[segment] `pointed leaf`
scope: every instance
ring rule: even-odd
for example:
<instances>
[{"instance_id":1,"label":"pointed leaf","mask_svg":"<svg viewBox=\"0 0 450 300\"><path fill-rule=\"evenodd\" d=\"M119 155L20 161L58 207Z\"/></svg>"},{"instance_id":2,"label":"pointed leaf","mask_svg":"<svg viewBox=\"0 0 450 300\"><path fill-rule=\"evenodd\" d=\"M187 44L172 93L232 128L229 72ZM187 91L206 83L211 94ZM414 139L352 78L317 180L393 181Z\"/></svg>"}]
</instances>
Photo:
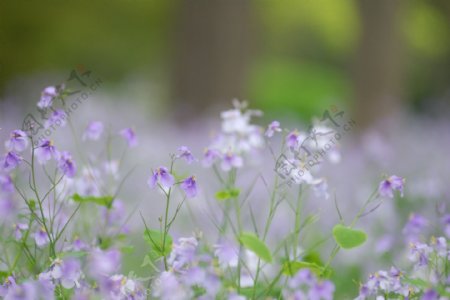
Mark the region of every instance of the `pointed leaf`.
<instances>
[{"instance_id":1,"label":"pointed leaf","mask_svg":"<svg viewBox=\"0 0 450 300\"><path fill-rule=\"evenodd\" d=\"M244 233L240 235L239 240L245 248L255 253L258 257L267 262L272 262L272 257L271 253L266 244L262 241L255 235L251 233Z\"/></svg>"},{"instance_id":2,"label":"pointed leaf","mask_svg":"<svg viewBox=\"0 0 450 300\"><path fill-rule=\"evenodd\" d=\"M365 242L367 238L367 234L363 231L350 228L345 226L341 224L339 224L333 227L333 236L335 240L340 247L345 249L349 249L357 247L361 245Z\"/></svg>"}]
</instances>

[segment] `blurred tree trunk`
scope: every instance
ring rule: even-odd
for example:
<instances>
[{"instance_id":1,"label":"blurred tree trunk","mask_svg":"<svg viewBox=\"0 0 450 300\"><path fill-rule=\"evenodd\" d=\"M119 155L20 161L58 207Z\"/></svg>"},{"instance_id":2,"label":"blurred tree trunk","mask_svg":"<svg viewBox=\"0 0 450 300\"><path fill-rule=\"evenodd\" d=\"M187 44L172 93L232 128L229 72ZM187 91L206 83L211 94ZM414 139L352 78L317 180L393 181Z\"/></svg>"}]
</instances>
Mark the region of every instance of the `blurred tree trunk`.
<instances>
[{"instance_id":1,"label":"blurred tree trunk","mask_svg":"<svg viewBox=\"0 0 450 300\"><path fill-rule=\"evenodd\" d=\"M358 124L358 128L362 130L373 125L381 119L394 117L400 110L402 105L403 79L403 66L402 59L404 55L401 34L401 16L403 4L403 0L357 0L360 9L361 27L361 34L359 46L355 59L355 66L354 91L355 103L353 115Z\"/></svg>"},{"instance_id":2,"label":"blurred tree trunk","mask_svg":"<svg viewBox=\"0 0 450 300\"><path fill-rule=\"evenodd\" d=\"M245 98L245 88L251 53L252 37L252 13L250 0L181 0L179 4L179 14L176 18L178 22L175 29L174 52L174 57L172 73L172 99L174 104L174 111L176 119L181 122L197 116L205 111L210 105L222 102L230 103L233 98Z\"/></svg>"}]
</instances>

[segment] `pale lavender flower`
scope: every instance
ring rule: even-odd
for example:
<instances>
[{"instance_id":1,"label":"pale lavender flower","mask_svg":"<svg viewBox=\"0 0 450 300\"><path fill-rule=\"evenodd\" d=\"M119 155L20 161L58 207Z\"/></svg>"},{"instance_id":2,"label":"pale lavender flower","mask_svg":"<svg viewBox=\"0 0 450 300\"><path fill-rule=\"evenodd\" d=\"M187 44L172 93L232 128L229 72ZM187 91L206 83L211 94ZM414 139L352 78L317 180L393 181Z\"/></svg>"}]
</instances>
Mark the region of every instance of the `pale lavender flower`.
<instances>
[{"instance_id":1,"label":"pale lavender flower","mask_svg":"<svg viewBox=\"0 0 450 300\"><path fill-rule=\"evenodd\" d=\"M10 176L5 174L0 174L0 191L6 193L10 193L14 192L14 185L12 180Z\"/></svg>"},{"instance_id":2,"label":"pale lavender flower","mask_svg":"<svg viewBox=\"0 0 450 300\"><path fill-rule=\"evenodd\" d=\"M194 198L197 194L197 190L196 177L195 179L194 175L183 180L180 185L181 189L185 192L187 197L190 198Z\"/></svg>"},{"instance_id":3,"label":"pale lavender flower","mask_svg":"<svg viewBox=\"0 0 450 300\"><path fill-rule=\"evenodd\" d=\"M415 242L419 241L420 236L419 236L423 231L427 225L428 223L427 219L421 215L417 213L412 213L410 216L408 221L402 231L402 232L405 236L408 242Z\"/></svg>"},{"instance_id":4,"label":"pale lavender flower","mask_svg":"<svg viewBox=\"0 0 450 300\"><path fill-rule=\"evenodd\" d=\"M110 210L105 207L101 207L101 212L103 217L108 225L120 224L122 223L125 216L126 208L124 203L120 200L119 199L115 199Z\"/></svg>"},{"instance_id":5,"label":"pale lavender flower","mask_svg":"<svg viewBox=\"0 0 450 300\"><path fill-rule=\"evenodd\" d=\"M225 154L221 163L221 166L222 170L227 172L231 170L233 168L239 168L243 166L243 159L239 156L230 152L226 153L228 154Z\"/></svg>"},{"instance_id":6,"label":"pale lavender flower","mask_svg":"<svg viewBox=\"0 0 450 300\"><path fill-rule=\"evenodd\" d=\"M62 152L59 158L58 165L59 168L64 175L70 178L74 178L77 168L76 169L76 164L73 160L72 157L69 152L65 151L63 152Z\"/></svg>"},{"instance_id":7,"label":"pale lavender flower","mask_svg":"<svg viewBox=\"0 0 450 300\"><path fill-rule=\"evenodd\" d=\"M48 299L54 299L54 294L55 284L52 277L51 272L50 270L44 273L40 273L38 277L38 281L40 288L40 293L43 298Z\"/></svg>"},{"instance_id":8,"label":"pale lavender flower","mask_svg":"<svg viewBox=\"0 0 450 300\"><path fill-rule=\"evenodd\" d=\"M396 190L400 192L401 197L403 197L403 190L405 181L404 178L394 175L393 175L388 178L380 183L378 191L381 197L388 198L392 199L394 196L393 191Z\"/></svg>"},{"instance_id":9,"label":"pale lavender flower","mask_svg":"<svg viewBox=\"0 0 450 300\"><path fill-rule=\"evenodd\" d=\"M432 241L432 245L436 253L439 257L447 258L450 253L449 252L447 248L447 242L445 238L443 237L434 238L433 236Z\"/></svg>"},{"instance_id":10,"label":"pale lavender flower","mask_svg":"<svg viewBox=\"0 0 450 300\"><path fill-rule=\"evenodd\" d=\"M126 141L128 145L128 147L132 148L137 146L138 144L137 135L136 137L135 131L131 128L126 128L122 130L119 133Z\"/></svg>"},{"instance_id":11,"label":"pale lavender flower","mask_svg":"<svg viewBox=\"0 0 450 300\"><path fill-rule=\"evenodd\" d=\"M75 237L75 238L72 243L71 249L73 249L75 251L84 251L89 249L89 246L82 240L78 237Z\"/></svg>"},{"instance_id":12,"label":"pale lavender flower","mask_svg":"<svg viewBox=\"0 0 450 300\"><path fill-rule=\"evenodd\" d=\"M11 151L7 153L6 154L3 159L2 164L1 166L4 171L9 172L17 168L23 159L23 158L16 153L12 151Z\"/></svg>"},{"instance_id":13,"label":"pale lavender flower","mask_svg":"<svg viewBox=\"0 0 450 300\"><path fill-rule=\"evenodd\" d=\"M93 121L89 123L82 137L83 140L98 140L101 136L103 132L104 128L104 126L102 122L98 121Z\"/></svg>"},{"instance_id":14,"label":"pale lavender flower","mask_svg":"<svg viewBox=\"0 0 450 300\"><path fill-rule=\"evenodd\" d=\"M158 299L165 300L178 300L191 299L190 294L182 284L178 280L176 276L173 272L163 271L155 282L156 283L152 288L152 295Z\"/></svg>"},{"instance_id":15,"label":"pale lavender flower","mask_svg":"<svg viewBox=\"0 0 450 300\"><path fill-rule=\"evenodd\" d=\"M63 127L66 125L66 121L67 115L63 109L55 109L45 123L45 128L48 128L55 125L59 127Z\"/></svg>"},{"instance_id":16,"label":"pale lavender flower","mask_svg":"<svg viewBox=\"0 0 450 300\"><path fill-rule=\"evenodd\" d=\"M421 300L438 300L440 299L439 295L436 291L432 289L428 289L422 296Z\"/></svg>"},{"instance_id":17,"label":"pale lavender flower","mask_svg":"<svg viewBox=\"0 0 450 300\"><path fill-rule=\"evenodd\" d=\"M10 198L0 198L0 219L5 219L11 217L14 212L15 208L15 204L13 200Z\"/></svg>"},{"instance_id":18,"label":"pale lavender flower","mask_svg":"<svg viewBox=\"0 0 450 300\"><path fill-rule=\"evenodd\" d=\"M8 289L9 291L10 287L14 287L16 284L15 278L11 276L9 276L5 279L4 283L0 285L0 297L5 297L8 293Z\"/></svg>"},{"instance_id":19,"label":"pale lavender flower","mask_svg":"<svg viewBox=\"0 0 450 300\"><path fill-rule=\"evenodd\" d=\"M89 256L89 262L91 274L95 277L100 277L109 276L116 272L119 269L121 261L121 255L118 250L114 249L103 251L99 249L94 249Z\"/></svg>"},{"instance_id":20,"label":"pale lavender flower","mask_svg":"<svg viewBox=\"0 0 450 300\"><path fill-rule=\"evenodd\" d=\"M286 145L290 148L298 148L299 144L299 132L296 130L295 130L291 132L286 136Z\"/></svg>"},{"instance_id":21,"label":"pale lavender flower","mask_svg":"<svg viewBox=\"0 0 450 300\"><path fill-rule=\"evenodd\" d=\"M36 233L35 231L34 237L36 245L40 248L42 248L50 242L48 235L44 227L41 227Z\"/></svg>"},{"instance_id":22,"label":"pale lavender flower","mask_svg":"<svg viewBox=\"0 0 450 300\"><path fill-rule=\"evenodd\" d=\"M221 152L215 149L206 149L204 153L204 156L202 161L202 165L205 167L211 167L221 156Z\"/></svg>"},{"instance_id":23,"label":"pale lavender flower","mask_svg":"<svg viewBox=\"0 0 450 300\"><path fill-rule=\"evenodd\" d=\"M44 140L35 150L35 154L40 164L44 164L48 161L53 158L56 158L57 154L56 148L54 146L52 141L48 140Z\"/></svg>"},{"instance_id":24,"label":"pale lavender flower","mask_svg":"<svg viewBox=\"0 0 450 300\"><path fill-rule=\"evenodd\" d=\"M416 263L416 267L420 267L427 266L429 261L430 255L433 251L431 247L426 244L422 243L411 243L410 246L410 252L409 259L415 263Z\"/></svg>"},{"instance_id":25,"label":"pale lavender flower","mask_svg":"<svg viewBox=\"0 0 450 300\"><path fill-rule=\"evenodd\" d=\"M269 124L267 129L265 133L265 136L270 138L271 137L273 136L275 132L280 132L282 131L280 127L280 123L278 121L274 121Z\"/></svg>"},{"instance_id":26,"label":"pale lavender flower","mask_svg":"<svg viewBox=\"0 0 450 300\"><path fill-rule=\"evenodd\" d=\"M177 243L173 244L173 249L171 253L168 261L172 266L176 270L180 270L195 259L196 255L196 252L198 244L197 239L193 237L188 238L179 238Z\"/></svg>"},{"instance_id":27,"label":"pale lavender flower","mask_svg":"<svg viewBox=\"0 0 450 300\"><path fill-rule=\"evenodd\" d=\"M227 300L245 300L248 299L244 296L238 294L234 292L233 292L229 294Z\"/></svg>"},{"instance_id":28,"label":"pale lavender flower","mask_svg":"<svg viewBox=\"0 0 450 300\"><path fill-rule=\"evenodd\" d=\"M173 185L175 181L174 177L170 174L167 168L163 167L159 167L154 171L153 172L152 176L149 178L148 183L149 187L153 189L154 188L155 188L158 182L165 188L169 188Z\"/></svg>"},{"instance_id":29,"label":"pale lavender flower","mask_svg":"<svg viewBox=\"0 0 450 300\"><path fill-rule=\"evenodd\" d=\"M79 284L78 281L81 275L81 267L80 263L77 259L73 258L68 258L64 260L56 260L52 267L51 274L54 279L60 281L61 285L66 289L70 289Z\"/></svg>"},{"instance_id":30,"label":"pale lavender flower","mask_svg":"<svg viewBox=\"0 0 450 300\"><path fill-rule=\"evenodd\" d=\"M308 295L308 299L311 300L332 300L335 289L335 287L333 283L329 281L323 281L321 282L316 282L310 289Z\"/></svg>"},{"instance_id":31,"label":"pale lavender flower","mask_svg":"<svg viewBox=\"0 0 450 300\"><path fill-rule=\"evenodd\" d=\"M195 161L196 161L195 157L194 157L189 149L185 146L181 146L178 150L179 154L175 157L180 158L184 158L188 164L190 164Z\"/></svg>"},{"instance_id":32,"label":"pale lavender flower","mask_svg":"<svg viewBox=\"0 0 450 300\"><path fill-rule=\"evenodd\" d=\"M441 221L443 228L443 230L445 234L449 239L450 237L450 214L447 214L442 217Z\"/></svg>"},{"instance_id":33,"label":"pale lavender flower","mask_svg":"<svg viewBox=\"0 0 450 300\"><path fill-rule=\"evenodd\" d=\"M8 293L5 295L4 300L32 300L39 299L38 296L39 295L35 282L29 281L27 281L23 283L19 285L20 284L13 285L8 289Z\"/></svg>"},{"instance_id":34,"label":"pale lavender flower","mask_svg":"<svg viewBox=\"0 0 450 300\"><path fill-rule=\"evenodd\" d=\"M14 151L21 152L25 150L27 148L28 144L28 137L26 133L24 131L20 130L15 130L11 132L10 137L5 143L6 148L10 151Z\"/></svg>"},{"instance_id":35,"label":"pale lavender flower","mask_svg":"<svg viewBox=\"0 0 450 300\"><path fill-rule=\"evenodd\" d=\"M215 249L214 254L218 259L219 263L220 264L222 268L232 267L236 267L238 264L239 258L238 254L239 250L236 246L231 243L227 241L225 241L221 243L214 246Z\"/></svg>"},{"instance_id":36,"label":"pale lavender flower","mask_svg":"<svg viewBox=\"0 0 450 300\"><path fill-rule=\"evenodd\" d=\"M29 226L27 224L21 223L16 223L18 224L14 224L14 235L16 240L20 240L22 237L22 232L29 229Z\"/></svg>"},{"instance_id":37,"label":"pale lavender flower","mask_svg":"<svg viewBox=\"0 0 450 300\"><path fill-rule=\"evenodd\" d=\"M37 104L37 106L41 109L43 109L51 107L54 99L58 94L57 88L54 86L50 86L48 87L47 87L42 91L40 100Z\"/></svg>"}]
</instances>

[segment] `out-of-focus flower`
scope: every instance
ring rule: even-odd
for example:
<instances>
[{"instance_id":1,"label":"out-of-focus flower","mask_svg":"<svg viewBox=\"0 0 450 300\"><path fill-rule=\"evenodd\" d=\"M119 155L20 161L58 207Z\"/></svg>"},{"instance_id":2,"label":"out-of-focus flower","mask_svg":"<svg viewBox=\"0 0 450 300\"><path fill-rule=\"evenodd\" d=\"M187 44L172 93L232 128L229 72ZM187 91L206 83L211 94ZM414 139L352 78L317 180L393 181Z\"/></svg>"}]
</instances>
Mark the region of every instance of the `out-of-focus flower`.
<instances>
[{"instance_id":1,"label":"out-of-focus flower","mask_svg":"<svg viewBox=\"0 0 450 300\"><path fill-rule=\"evenodd\" d=\"M286 144L289 148L293 148L294 149L298 148L300 144L299 143L300 133L296 130L292 131L286 136Z\"/></svg>"},{"instance_id":2,"label":"out-of-focus flower","mask_svg":"<svg viewBox=\"0 0 450 300\"><path fill-rule=\"evenodd\" d=\"M283 291L283 296L287 299L300 299L323 300L328 300L333 299L334 290L335 290L334 284L330 281L321 281L308 269L300 269L292 278L288 280L288 284Z\"/></svg>"},{"instance_id":3,"label":"out-of-focus flower","mask_svg":"<svg viewBox=\"0 0 450 300\"><path fill-rule=\"evenodd\" d=\"M234 292L233 292L229 294L227 300L245 300L248 299L244 296L238 294Z\"/></svg>"},{"instance_id":4,"label":"out-of-focus flower","mask_svg":"<svg viewBox=\"0 0 450 300\"><path fill-rule=\"evenodd\" d=\"M447 237L450 238L450 214L445 214L441 219L441 221L443 229L444 232Z\"/></svg>"},{"instance_id":5,"label":"out-of-focus flower","mask_svg":"<svg viewBox=\"0 0 450 300\"><path fill-rule=\"evenodd\" d=\"M99 249L95 249L90 252L89 258L89 262L90 270L91 274L95 277L106 277L111 275L117 271L120 265L121 261L121 255L119 251L115 249L111 249L109 250L103 251Z\"/></svg>"},{"instance_id":6,"label":"out-of-focus flower","mask_svg":"<svg viewBox=\"0 0 450 300\"><path fill-rule=\"evenodd\" d=\"M5 280L0 286L0 295L1 297L5 297L8 293L9 288L14 286L16 285L16 281L15 281L14 277L10 276L8 276Z\"/></svg>"},{"instance_id":7,"label":"out-of-focus flower","mask_svg":"<svg viewBox=\"0 0 450 300\"><path fill-rule=\"evenodd\" d=\"M45 123L45 128L47 128L51 127L55 125L59 127L64 127L66 124L67 115L63 109L57 109L55 110L54 110L48 119Z\"/></svg>"},{"instance_id":8,"label":"out-of-focus flower","mask_svg":"<svg viewBox=\"0 0 450 300\"><path fill-rule=\"evenodd\" d=\"M152 288L152 292L153 296L159 299L164 300L181 300L190 299L192 295L178 280L176 276L173 272L165 271L160 274Z\"/></svg>"},{"instance_id":9,"label":"out-of-focus flower","mask_svg":"<svg viewBox=\"0 0 450 300\"><path fill-rule=\"evenodd\" d=\"M194 157L189 149L185 146L181 146L178 150L179 154L177 154L176 158L184 158L188 164L190 164L195 161L196 161L195 157Z\"/></svg>"},{"instance_id":10,"label":"out-of-focus flower","mask_svg":"<svg viewBox=\"0 0 450 300\"><path fill-rule=\"evenodd\" d=\"M227 152L223 157L223 159L221 163L221 166L222 170L227 172L231 170L233 168L241 168L243 165L243 161L242 157L239 156L230 152Z\"/></svg>"},{"instance_id":11,"label":"out-of-focus flower","mask_svg":"<svg viewBox=\"0 0 450 300\"><path fill-rule=\"evenodd\" d=\"M328 189L328 185L326 179L324 178L320 178L318 179L312 180L311 184L316 197L326 199L326 201L329 197Z\"/></svg>"},{"instance_id":12,"label":"out-of-focus flower","mask_svg":"<svg viewBox=\"0 0 450 300\"><path fill-rule=\"evenodd\" d=\"M447 241L444 237L440 237L436 238L432 237L432 246L438 256L443 258L445 259L449 258L450 260L450 252L448 251L447 242Z\"/></svg>"},{"instance_id":13,"label":"out-of-focus flower","mask_svg":"<svg viewBox=\"0 0 450 300\"><path fill-rule=\"evenodd\" d=\"M67 258L69 259L61 260L57 259L52 266L51 274L54 279L60 281L62 286L67 289L72 289L75 285L79 285L78 281L81 275L81 267L80 263L77 259L73 258Z\"/></svg>"},{"instance_id":14,"label":"out-of-focus flower","mask_svg":"<svg viewBox=\"0 0 450 300\"><path fill-rule=\"evenodd\" d=\"M267 129L265 133L265 136L270 138L271 137L273 136L275 132L280 132L282 131L280 127L280 123L278 121L274 121L269 124Z\"/></svg>"},{"instance_id":15,"label":"out-of-focus flower","mask_svg":"<svg viewBox=\"0 0 450 300\"><path fill-rule=\"evenodd\" d=\"M148 184L152 189L155 188L158 182L161 183L162 186L166 188L170 188L174 183L175 181L174 177L170 174L167 168L163 167L159 167L154 171L153 172L152 176L148 179Z\"/></svg>"},{"instance_id":16,"label":"out-of-focus flower","mask_svg":"<svg viewBox=\"0 0 450 300\"><path fill-rule=\"evenodd\" d=\"M40 248L42 248L50 242L48 241L50 241L47 233L44 227L41 227L36 233L35 231L34 237L36 245Z\"/></svg>"},{"instance_id":17,"label":"out-of-focus flower","mask_svg":"<svg viewBox=\"0 0 450 300\"><path fill-rule=\"evenodd\" d=\"M10 193L14 192L14 185L12 180L10 176L6 174L0 174L0 191L6 193Z\"/></svg>"},{"instance_id":18,"label":"out-of-focus flower","mask_svg":"<svg viewBox=\"0 0 450 300\"><path fill-rule=\"evenodd\" d=\"M27 224L21 223L16 223L18 224L14 224L14 235L16 240L20 240L22 237L22 232L29 229L29 226Z\"/></svg>"},{"instance_id":19,"label":"out-of-focus flower","mask_svg":"<svg viewBox=\"0 0 450 300\"><path fill-rule=\"evenodd\" d=\"M38 108L43 109L51 107L53 102L54 98L58 96L58 91L56 87L54 86L51 86L47 87L42 91L40 100L37 104Z\"/></svg>"},{"instance_id":20,"label":"out-of-focus flower","mask_svg":"<svg viewBox=\"0 0 450 300\"><path fill-rule=\"evenodd\" d=\"M183 180L180 185L181 189L185 192L187 197L190 198L194 198L197 194L197 190L196 177L195 179L194 175Z\"/></svg>"},{"instance_id":21,"label":"out-of-focus flower","mask_svg":"<svg viewBox=\"0 0 450 300\"><path fill-rule=\"evenodd\" d=\"M15 130L11 132L10 137L5 143L6 148L10 151L14 151L21 152L25 150L27 148L28 144L28 139L27 135L24 131L20 130Z\"/></svg>"},{"instance_id":22,"label":"out-of-focus flower","mask_svg":"<svg viewBox=\"0 0 450 300\"><path fill-rule=\"evenodd\" d=\"M83 140L98 140L101 136L103 132L104 128L104 126L102 122L98 121L93 121L89 123L82 137Z\"/></svg>"},{"instance_id":23,"label":"out-of-focus flower","mask_svg":"<svg viewBox=\"0 0 450 300\"><path fill-rule=\"evenodd\" d=\"M63 152L62 152L59 158L58 166L62 173L68 177L72 179L75 175L76 171L76 164L73 160L72 157L69 152L65 151Z\"/></svg>"},{"instance_id":24,"label":"out-of-focus flower","mask_svg":"<svg viewBox=\"0 0 450 300\"><path fill-rule=\"evenodd\" d=\"M17 168L23 159L21 156L16 153L12 151L11 151L7 153L6 154L3 159L2 162L1 166L4 171L9 172Z\"/></svg>"},{"instance_id":25,"label":"out-of-focus flower","mask_svg":"<svg viewBox=\"0 0 450 300\"><path fill-rule=\"evenodd\" d=\"M308 293L308 299L313 300L332 300L335 289L335 287L333 283L329 281L323 281L321 282L316 282L310 289Z\"/></svg>"},{"instance_id":26,"label":"out-of-focus flower","mask_svg":"<svg viewBox=\"0 0 450 300\"><path fill-rule=\"evenodd\" d=\"M126 140L128 147L132 148L137 146L138 144L138 140L134 130L131 128L125 128L118 133Z\"/></svg>"},{"instance_id":27,"label":"out-of-focus flower","mask_svg":"<svg viewBox=\"0 0 450 300\"><path fill-rule=\"evenodd\" d=\"M236 267L238 264L239 259L238 252L239 254L239 249L229 242L225 241L221 243L214 246L215 249L214 254L218 259L219 263L220 264L222 268L231 267Z\"/></svg>"},{"instance_id":28,"label":"out-of-focus flower","mask_svg":"<svg viewBox=\"0 0 450 300\"><path fill-rule=\"evenodd\" d=\"M129 299L138 300L142 299L142 300L146 299L146 297L142 287L139 283L132 279L126 277L120 274L111 276L107 281L106 284L103 284L102 291L104 295L107 299Z\"/></svg>"},{"instance_id":29,"label":"out-of-focus flower","mask_svg":"<svg viewBox=\"0 0 450 300\"><path fill-rule=\"evenodd\" d=\"M410 216L408 221L402 231L402 232L405 236L407 240L407 242L416 242L420 240L420 236L419 236L427 225L428 223L427 219L421 215L417 213L412 213Z\"/></svg>"},{"instance_id":30,"label":"out-of-focus flower","mask_svg":"<svg viewBox=\"0 0 450 300\"><path fill-rule=\"evenodd\" d=\"M440 299L439 295L436 291L432 289L428 289L422 296L421 300L438 300Z\"/></svg>"},{"instance_id":31,"label":"out-of-focus flower","mask_svg":"<svg viewBox=\"0 0 450 300\"><path fill-rule=\"evenodd\" d=\"M26 281L25 283L19 284L11 285L8 290L7 294L5 295L4 300L32 300L39 299L38 296L39 295L35 282L30 281Z\"/></svg>"},{"instance_id":32,"label":"out-of-focus flower","mask_svg":"<svg viewBox=\"0 0 450 300\"><path fill-rule=\"evenodd\" d=\"M119 199L115 199L110 210L105 207L101 207L101 212L106 224L111 225L115 225L122 224L123 220L125 216L126 210L125 204Z\"/></svg>"},{"instance_id":33,"label":"out-of-focus flower","mask_svg":"<svg viewBox=\"0 0 450 300\"><path fill-rule=\"evenodd\" d=\"M429 261L430 255L433 251L431 247L426 244L422 243L411 243L410 246L410 252L409 259L415 263L416 263L416 267L420 267L427 266Z\"/></svg>"},{"instance_id":34,"label":"out-of-focus flower","mask_svg":"<svg viewBox=\"0 0 450 300\"><path fill-rule=\"evenodd\" d=\"M173 244L173 249L171 253L168 261L172 266L176 270L180 270L188 264L192 262L196 256L196 252L198 244L197 239L193 237L188 238L182 238L178 239L178 243Z\"/></svg>"},{"instance_id":35,"label":"out-of-focus flower","mask_svg":"<svg viewBox=\"0 0 450 300\"><path fill-rule=\"evenodd\" d=\"M54 146L52 141L48 140L45 140L41 142L41 143L35 150L35 154L40 164L44 164L48 161L53 158L56 158L57 154L56 148Z\"/></svg>"},{"instance_id":36,"label":"out-of-focus flower","mask_svg":"<svg viewBox=\"0 0 450 300\"><path fill-rule=\"evenodd\" d=\"M221 152L215 149L211 149L207 148L206 150L205 148L204 156L202 161L202 165L205 167L209 167L213 165L221 156Z\"/></svg>"},{"instance_id":37,"label":"out-of-focus flower","mask_svg":"<svg viewBox=\"0 0 450 300\"><path fill-rule=\"evenodd\" d=\"M396 190L400 192L401 197L403 197L403 192L405 180L399 176L393 175L388 178L382 181L379 186L378 191L381 197L387 198L391 198L391 200L394 196L393 191Z\"/></svg>"}]
</instances>

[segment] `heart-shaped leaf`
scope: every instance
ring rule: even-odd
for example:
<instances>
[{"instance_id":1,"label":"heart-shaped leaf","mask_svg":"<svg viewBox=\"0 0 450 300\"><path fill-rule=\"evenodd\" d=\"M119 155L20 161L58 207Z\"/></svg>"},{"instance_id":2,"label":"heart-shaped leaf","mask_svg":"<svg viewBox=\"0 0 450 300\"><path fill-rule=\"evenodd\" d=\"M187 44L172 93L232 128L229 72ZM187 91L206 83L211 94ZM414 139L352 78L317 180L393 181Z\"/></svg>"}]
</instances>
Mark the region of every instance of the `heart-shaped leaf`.
<instances>
[{"instance_id":1,"label":"heart-shaped leaf","mask_svg":"<svg viewBox=\"0 0 450 300\"><path fill-rule=\"evenodd\" d=\"M367 240L367 235L364 231L360 230L353 229L340 224L334 226L333 231L333 236L335 240L340 247L345 249L349 249L357 247L363 244Z\"/></svg>"}]
</instances>

